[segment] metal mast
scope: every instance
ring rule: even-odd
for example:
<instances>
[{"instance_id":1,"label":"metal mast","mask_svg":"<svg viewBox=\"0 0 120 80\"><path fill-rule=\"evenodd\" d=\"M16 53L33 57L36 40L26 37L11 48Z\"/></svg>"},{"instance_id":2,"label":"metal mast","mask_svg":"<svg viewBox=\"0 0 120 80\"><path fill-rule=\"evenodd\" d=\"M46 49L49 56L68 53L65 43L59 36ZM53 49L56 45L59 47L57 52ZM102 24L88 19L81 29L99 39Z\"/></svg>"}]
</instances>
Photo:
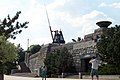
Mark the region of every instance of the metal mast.
<instances>
[{"instance_id":1,"label":"metal mast","mask_svg":"<svg viewBox=\"0 0 120 80\"><path fill-rule=\"evenodd\" d=\"M46 5L44 4L46 12L48 23L51 35L53 41L53 37L52 30L50 24L50 22L48 14L46 7Z\"/></svg>"}]
</instances>

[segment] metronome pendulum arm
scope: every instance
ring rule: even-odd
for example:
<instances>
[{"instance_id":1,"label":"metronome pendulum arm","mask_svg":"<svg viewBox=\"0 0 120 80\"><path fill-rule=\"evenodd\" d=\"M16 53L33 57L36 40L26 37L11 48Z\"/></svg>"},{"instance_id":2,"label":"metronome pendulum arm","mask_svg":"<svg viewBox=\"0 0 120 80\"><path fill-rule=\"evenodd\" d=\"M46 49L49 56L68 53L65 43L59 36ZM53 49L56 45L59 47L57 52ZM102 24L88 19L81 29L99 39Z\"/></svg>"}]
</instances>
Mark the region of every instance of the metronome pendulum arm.
<instances>
[{"instance_id":1,"label":"metronome pendulum arm","mask_svg":"<svg viewBox=\"0 0 120 80\"><path fill-rule=\"evenodd\" d=\"M53 36L51 27L49 18L48 13L46 7L46 5L44 3L46 14L47 18L50 31L52 39L53 41Z\"/></svg>"}]
</instances>

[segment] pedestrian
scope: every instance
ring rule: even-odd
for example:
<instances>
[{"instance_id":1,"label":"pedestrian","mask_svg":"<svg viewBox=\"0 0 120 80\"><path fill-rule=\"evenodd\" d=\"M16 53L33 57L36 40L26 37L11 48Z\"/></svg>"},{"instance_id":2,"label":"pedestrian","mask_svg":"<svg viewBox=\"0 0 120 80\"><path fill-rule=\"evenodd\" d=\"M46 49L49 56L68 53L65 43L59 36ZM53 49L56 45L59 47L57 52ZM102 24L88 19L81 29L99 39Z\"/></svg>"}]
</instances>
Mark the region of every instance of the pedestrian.
<instances>
[{"instance_id":1,"label":"pedestrian","mask_svg":"<svg viewBox=\"0 0 120 80\"><path fill-rule=\"evenodd\" d=\"M43 71L41 73L42 79L43 80L45 79L46 80L47 70L46 66L43 66L41 70Z\"/></svg>"},{"instance_id":2,"label":"pedestrian","mask_svg":"<svg viewBox=\"0 0 120 80\"><path fill-rule=\"evenodd\" d=\"M17 65L17 69L20 70L21 70L21 66L19 65Z\"/></svg>"},{"instance_id":3,"label":"pedestrian","mask_svg":"<svg viewBox=\"0 0 120 80\"><path fill-rule=\"evenodd\" d=\"M95 56L93 56L91 60L88 62L92 64L91 70L91 74L92 80L93 80L94 75L96 75L97 79L98 80L99 80L98 71L99 62Z\"/></svg>"}]
</instances>

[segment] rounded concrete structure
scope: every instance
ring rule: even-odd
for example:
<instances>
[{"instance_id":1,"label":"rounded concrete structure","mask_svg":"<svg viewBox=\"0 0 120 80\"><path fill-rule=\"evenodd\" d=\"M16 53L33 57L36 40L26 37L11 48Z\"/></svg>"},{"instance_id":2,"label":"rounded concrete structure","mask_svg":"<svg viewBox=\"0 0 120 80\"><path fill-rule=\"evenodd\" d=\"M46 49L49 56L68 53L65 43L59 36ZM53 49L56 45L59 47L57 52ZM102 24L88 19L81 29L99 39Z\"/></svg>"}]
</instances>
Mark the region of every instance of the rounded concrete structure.
<instances>
[{"instance_id":1,"label":"rounded concrete structure","mask_svg":"<svg viewBox=\"0 0 120 80\"><path fill-rule=\"evenodd\" d=\"M95 24L97 25L101 28L108 28L109 25L113 23L109 21L100 21Z\"/></svg>"}]
</instances>

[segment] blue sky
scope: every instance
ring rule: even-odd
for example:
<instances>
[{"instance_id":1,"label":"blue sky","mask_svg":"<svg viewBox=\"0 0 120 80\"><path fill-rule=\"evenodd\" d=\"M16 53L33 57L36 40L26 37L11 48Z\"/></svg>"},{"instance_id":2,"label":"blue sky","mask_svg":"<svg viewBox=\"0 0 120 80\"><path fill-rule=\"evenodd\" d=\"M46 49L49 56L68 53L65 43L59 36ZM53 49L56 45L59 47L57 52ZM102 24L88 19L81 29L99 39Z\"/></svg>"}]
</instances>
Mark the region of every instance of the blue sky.
<instances>
[{"instance_id":1,"label":"blue sky","mask_svg":"<svg viewBox=\"0 0 120 80\"><path fill-rule=\"evenodd\" d=\"M12 42L16 44L18 44L20 43L23 48L26 49L27 47L27 39L29 39L30 43L29 45L36 44L41 44L39 45L45 44L53 42L52 41L49 29L45 11L44 3L46 4L46 8L47 8L50 21L52 28L52 30L60 30L60 28L63 32L64 36L66 42L71 42L73 38L76 39L78 38L76 37L84 37L84 35L91 33L96 29L99 28L96 24L97 21L106 20L112 21L113 24L110 26L113 26L117 24L119 25L120 23L119 12L120 14L120 1L118 0L11 0L1 0L0 5L0 11L1 9L0 15L0 19L3 20L9 13L11 17L14 16L17 11L21 11L22 12L20 15L19 20L20 22L29 21L28 28L29 29L24 29L22 33L18 35L17 36L16 40L9 40Z\"/></svg>"}]
</instances>

